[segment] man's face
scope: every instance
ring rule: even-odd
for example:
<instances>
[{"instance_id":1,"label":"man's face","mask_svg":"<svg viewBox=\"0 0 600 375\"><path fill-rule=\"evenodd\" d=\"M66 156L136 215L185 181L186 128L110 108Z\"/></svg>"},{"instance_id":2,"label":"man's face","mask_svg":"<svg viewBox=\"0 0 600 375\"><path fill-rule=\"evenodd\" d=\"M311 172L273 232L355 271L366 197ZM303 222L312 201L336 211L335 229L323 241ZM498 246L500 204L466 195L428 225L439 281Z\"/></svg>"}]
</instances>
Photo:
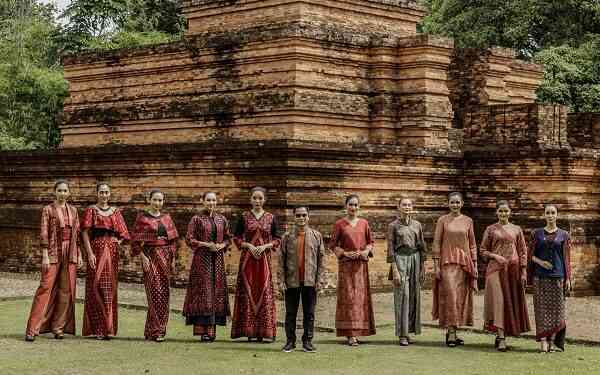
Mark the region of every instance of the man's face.
<instances>
[{"instance_id":1,"label":"man's face","mask_svg":"<svg viewBox=\"0 0 600 375\"><path fill-rule=\"evenodd\" d=\"M295 210L295 215L294 213L295 221L296 225L299 227L304 227L308 224L309 218L308 210L304 207L300 207Z\"/></svg>"}]
</instances>

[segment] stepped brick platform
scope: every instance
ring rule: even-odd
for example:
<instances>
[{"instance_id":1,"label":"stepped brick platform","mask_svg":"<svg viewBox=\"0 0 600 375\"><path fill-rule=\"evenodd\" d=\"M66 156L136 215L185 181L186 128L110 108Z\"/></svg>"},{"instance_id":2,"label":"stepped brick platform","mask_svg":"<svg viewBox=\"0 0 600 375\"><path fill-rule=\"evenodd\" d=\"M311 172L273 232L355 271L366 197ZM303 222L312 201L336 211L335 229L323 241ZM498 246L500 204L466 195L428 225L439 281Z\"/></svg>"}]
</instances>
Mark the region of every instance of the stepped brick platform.
<instances>
[{"instance_id":1,"label":"stepped brick platform","mask_svg":"<svg viewBox=\"0 0 600 375\"><path fill-rule=\"evenodd\" d=\"M398 199L407 195L416 199L417 219L423 222L430 243L436 218L446 212L446 193L456 190L466 193L466 212L476 220L478 240L485 226L494 221L494 203L499 197L513 202L516 223L528 230L542 225L543 203L558 203L561 226L574 234L574 286L579 294L596 294L599 279L597 242L599 225L597 169L600 145L596 140L597 114L570 115L565 107L533 103L543 73L539 66L516 60L512 51L496 48L485 51L455 48L452 40L417 33L417 24L425 14L414 0L218 0L190 0L182 2L189 28L182 41L141 48L95 52L62 58L71 93L64 107L61 148L57 151L0 153L0 199L0 270L31 271L39 268L39 249L36 237L41 206L51 201L53 180L62 176L72 181L73 202L82 208L94 202L95 182L104 179L113 185L114 203L124 209L129 224L145 203L145 193L154 186L166 190L167 207L182 235L205 190L218 190L222 211L233 221L249 206L248 190L257 184L268 188L267 208L282 218L283 229L292 222L291 207L304 202L311 206L311 223L327 235L342 212L343 197L353 191L361 195L364 216L370 221L376 238L376 255L370 267L373 288L388 289L384 236ZM142 271L138 259L130 259L126 246L122 251L121 279L139 282ZM191 254L182 241L175 267L174 284L184 285ZM236 249L227 256L227 270L233 285L239 256ZM327 283L335 288L337 263L332 255L327 259Z\"/></svg>"}]
</instances>

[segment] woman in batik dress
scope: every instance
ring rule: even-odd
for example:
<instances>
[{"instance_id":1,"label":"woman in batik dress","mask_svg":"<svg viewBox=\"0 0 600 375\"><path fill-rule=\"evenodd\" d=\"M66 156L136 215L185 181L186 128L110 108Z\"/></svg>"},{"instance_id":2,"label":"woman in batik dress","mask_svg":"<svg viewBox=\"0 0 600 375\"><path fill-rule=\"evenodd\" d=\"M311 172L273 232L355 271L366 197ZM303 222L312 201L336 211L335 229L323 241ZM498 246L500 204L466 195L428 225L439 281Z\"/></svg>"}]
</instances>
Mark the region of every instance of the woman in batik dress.
<instances>
[{"instance_id":1,"label":"woman in batik dress","mask_svg":"<svg viewBox=\"0 0 600 375\"><path fill-rule=\"evenodd\" d=\"M187 228L186 242L193 252L193 258L190 270L189 279L183 310L187 325L194 325L193 334L200 337L202 342L213 342L216 337L216 325L225 326L227 319L230 315L226 273L225 274L224 253L228 250L230 243L230 233L227 219L216 212L217 202L217 195L213 192L208 192L203 195L203 212L199 215L195 215L191 220Z\"/></svg>"},{"instance_id":2,"label":"woman in batik dress","mask_svg":"<svg viewBox=\"0 0 600 375\"><path fill-rule=\"evenodd\" d=\"M484 233L480 248L481 257L487 262L485 278L484 317L484 329L496 334L495 347L500 351L507 351L506 336L518 336L522 333L530 330L530 326L525 297L525 288L527 277L527 248L523 232L520 227L509 222L511 210L507 201L498 201L496 211L498 222L487 227Z\"/></svg>"},{"instance_id":3,"label":"woman in batik dress","mask_svg":"<svg viewBox=\"0 0 600 375\"><path fill-rule=\"evenodd\" d=\"M457 335L458 326L473 326L473 292L477 290L477 249L474 235L473 222L469 217L460 213L464 203L461 193L454 192L449 195L449 205L450 213L439 218L436 225L432 250L432 256L434 260L435 277L433 292L433 307L432 314L434 320L439 320L439 326L446 329L446 345L451 348L465 343Z\"/></svg>"},{"instance_id":4,"label":"woman in batik dress","mask_svg":"<svg viewBox=\"0 0 600 375\"><path fill-rule=\"evenodd\" d=\"M421 334L420 307L421 303L420 290L424 275L424 263L426 255L426 246L421 223L412 218L413 212L413 203L411 199L405 198L398 202L399 217L388 226L387 240L388 250L387 262L391 264L391 270L394 287L395 328L400 346L407 346L412 343L408 333Z\"/></svg>"},{"instance_id":5,"label":"woman in batik dress","mask_svg":"<svg viewBox=\"0 0 600 375\"><path fill-rule=\"evenodd\" d=\"M346 337L348 346L359 346L358 337L376 334L369 279L368 262L370 257L373 257L373 241L370 228L367 220L358 217L360 206L359 196L352 194L345 199L346 216L335 222L331 237L329 247L335 254L338 259L338 277L336 315L336 336L341 337Z\"/></svg>"},{"instance_id":6,"label":"woman in batik dress","mask_svg":"<svg viewBox=\"0 0 600 375\"><path fill-rule=\"evenodd\" d=\"M53 332L55 339L63 339L65 334L75 334L75 317L76 275L78 265L82 263L79 245L79 238L80 226L77 209L66 202L70 193L68 181L60 180L54 184L55 202L44 207L42 211L40 234L42 257L40 284L34 296L25 336L26 341L34 341L36 336L42 333Z\"/></svg>"},{"instance_id":7,"label":"woman in batik dress","mask_svg":"<svg viewBox=\"0 0 600 375\"><path fill-rule=\"evenodd\" d=\"M232 324L231 338L247 337L249 342L255 339L260 342L267 338L272 343L276 337L276 311L273 288L271 261L272 253L278 249L280 241L277 221L274 215L264 210L263 206L266 200L266 190L257 186L251 192L251 198L252 210L243 213L235 229L234 240L241 253L238 273Z\"/></svg>"},{"instance_id":8,"label":"woman in batik dress","mask_svg":"<svg viewBox=\"0 0 600 375\"><path fill-rule=\"evenodd\" d=\"M98 339L108 339L112 336L116 336L118 328L118 304L117 299L120 243L125 240L129 240L129 233L123 217L119 209L109 205L111 190L107 183L99 183L96 188L97 194L97 203L87 208L84 212L81 225L82 229L82 242L87 254L86 288L82 336L94 336Z\"/></svg>"},{"instance_id":9,"label":"woman in batik dress","mask_svg":"<svg viewBox=\"0 0 600 375\"><path fill-rule=\"evenodd\" d=\"M159 189L153 189L149 195L150 207L138 215L132 235L132 255L140 255L142 262L144 283L147 297L148 309L144 334L146 339L158 342L164 342L169 315L170 281L170 275L171 265L177 250L178 233L170 215L160 213L164 203L164 195Z\"/></svg>"},{"instance_id":10,"label":"woman in batik dress","mask_svg":"<svg viewBox=\"0 0 600 375\"><path fill-rule=\"evenodd\" d=\"M534 306L536 326L536 338L540 343L540 352L548 352L552 350L553 343L559 351L564 351L564 347L566 331L566 305L565 297L571 292L570 273L570 252L571 242L569 233L557 227L557 207L553 205L546 205L544 213L546 224L544 228L535 229L531 234L531 238L528 269L529 281L534 285Z\"/></svg>"}]
</instances>

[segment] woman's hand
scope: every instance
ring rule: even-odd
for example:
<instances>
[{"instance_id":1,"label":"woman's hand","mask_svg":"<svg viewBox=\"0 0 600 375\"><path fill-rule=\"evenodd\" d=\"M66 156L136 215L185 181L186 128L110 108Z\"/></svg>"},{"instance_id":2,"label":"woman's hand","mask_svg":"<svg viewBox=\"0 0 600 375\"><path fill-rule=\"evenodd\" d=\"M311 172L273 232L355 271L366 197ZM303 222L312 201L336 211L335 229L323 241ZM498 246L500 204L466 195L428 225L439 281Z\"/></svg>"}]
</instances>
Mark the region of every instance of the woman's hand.
<instances>
[{"instance_id":1,"label":"woman's hand","mask_svg":"<svg viewBox=\"0 0 600 375\"><path fill-rule=\"evenodd\" d=\"M94 254L92 253L88 253L87 258L89 267L93 270L97 269L96 268L96 258Z\"/></svg>"},{"instance_id":2,"label":"woman's hand","mask_svg":"<svg viewBox=\"0 0 600 375\"><path fill-rule=\"evenodd\" d=\"M552 270L553 268L553 267L552 263L548 261L540 260L538 263L540 266L548 270Z\"/></svg>"},{"instance_id":3,"label":"woman's hand","mask_svg":"<svg viewBox=\"0 0 600 375\"><path fill-rule=\"evenodd\" d=\"M564 291L565 296L570 296L572 291L572 286L570 280L565 280L563 285Z\"/></svg>"},{"instance_id":4,"label":"woman's hand","mask_svg":"<svg viewBox=\"0 0 600 375\"><path fill-rule=\"evenodd\" d=\"M42 261L41 268L42 266L42 271L44 271L44 272L48 270L50 266L50 261L48 256L44 256L42 257Z\"/></svg>"},{"instance_id":5,"label":"woman's hand","mask_svg":"<svg viewBox=\"0 0 600 375\"><path fill-rule=\"evenodd\" d=\"M394 267L393 276L393 283L395 287L401 287L402 285L402 279L400 274L398 270Z\"/></svg>"},{"instance_id":6,"label":"woman's hand","mask_svg":"<svg viewBox=\"0 0 600 375\"><path fill-rule=\"evenodd\" d=\"M493 254L495 255L493 256L497 263L498 262L501 266L505 266L508 262L507 259L497 254Z\"/></svg>"},{"instance_id":7,"label":"woman's hand","mask_svg":"<svg viewBox=\"0 0 600 375\"><path fill-rule=\"evenodd\" d=\"M145 273L150 271L150 261L146 255L142 253L141 254L142 266L143 270Z\"/></svg>"},{"instance_id":8,"label":"woman's hand","mask_svg":"<svg viewBox=\"0 0 600 375\"><path fill-rule=\"evenodd\" d=\"M350 259L352 259L354 260L359 258L360 257L360 253L355 251L351 251L353 252L345 252L344 255Z\"/></svg>"}]
</instances>

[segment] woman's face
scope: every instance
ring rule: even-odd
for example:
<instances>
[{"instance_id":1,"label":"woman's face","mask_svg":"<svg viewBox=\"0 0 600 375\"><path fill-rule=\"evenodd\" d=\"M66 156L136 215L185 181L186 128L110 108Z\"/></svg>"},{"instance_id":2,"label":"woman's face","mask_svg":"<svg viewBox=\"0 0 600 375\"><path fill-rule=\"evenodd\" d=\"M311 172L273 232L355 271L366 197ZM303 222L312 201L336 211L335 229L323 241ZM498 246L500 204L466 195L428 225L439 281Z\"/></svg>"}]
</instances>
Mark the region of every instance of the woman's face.
<instances>
[{"instance_id":1,"label":"woman's face","mask_svg":"<svg viewBox=\"0 0 600 375\"><path fill-rule=\"evenodd\" d=\"M252 193L251 198L251 203L253 208L256 209L262 208L265 202L265 196L263 192L258 190Z\"/></svg>"},{"instance_id":2,"label":"woman's face","mask_svg":"<svg viewBox=\"0 0 600 375\"><path fill-rule=\"evenodd\" d=\"M359 199L355 197L352 197L346 204L346 210L349 216L355 216L358 214L360 207Z\"/></svg>"},{"instance_id":3,"label":"woman's face","mask_svg":"<svg viewBox=\"0 0 600 375\"><path fill-rule=\"evenodd\" d=\"M545 207L544 216L547 224L556 224L557 218L557 211L556 207L552 206Z\"/></svg>"},{"instance_id":4,"label":"woman's face","mask_svg":"<svg viewBox=\"0 0 600 375\"><path fill-rule=\"evenodd\" d=\"M164 196L163 194L159 192L154 192L150 198L150 204L153 210L159 211L162 209L164 202Z\"/></svg>"},{"instance_id":5,"label":"woman's face","mask_svg":"<svg viewBox=\"0 0 600 375\"><path fill-rule=\"evenodd\" d=\"M398 209L402 216L410 216L408 215L412 214L413 208L413 204L411 200L409 199L403 199L399 202L398 207Z\"/></svg>"},{"instance_id":6,"label":"woman's face","mask_svg":"<svg viewBox=\"0 0 600 375\"><path fill-rule=\"evenodd\" d=\"M100 204L107 204L109 200L111 195L111 192L110 188L106 185L102 185L98 188L97 195L97 202Z\"/></svg>"},{"instance_id":7,"label":"woman's face","mask_svg":"<svg viewBox=\"0 0 600 375\"><path fill-rule=\"evenodd\" d=\"M463 208L463 203L462 199L458 196L454 195L449 199L449 203L448 203L450 211L453 213L460 213L462 206Z\"/></svg>"},{"instance_id":8,"label":"woman's face","mask_svg":"<svg viewBox=\"0 0 600 375\"><path fill-rule=\"evenodd\" d=\"M56 186L55 191L55 196L58 202L65 202L70 195L70 193L69 186L65 183L61 183Z\"/></svg>"},{"instance_id":9,"label":"woman's face","mask_svg":"<svg viewBox=\"0 0 600 375\"><path fill-rule=\"evenodd\" d=\"M506 222L508 221L510 216L511 212L510 208L506 205L500 205L497 209L496 213L499 221Z\"/></svg>"},{"instance_id":10,"label":"woman's face","mask_svg":"<svg viewBox=\"0 0 600 375\"><path fill-rule=\"evenodd\" d=\"M203 200L203 205L205 209L209 212L214 212L216 208L217 204L217 198L215 194L213 193L210 193L206 194Z\"/></svg>"}]
</instances>

